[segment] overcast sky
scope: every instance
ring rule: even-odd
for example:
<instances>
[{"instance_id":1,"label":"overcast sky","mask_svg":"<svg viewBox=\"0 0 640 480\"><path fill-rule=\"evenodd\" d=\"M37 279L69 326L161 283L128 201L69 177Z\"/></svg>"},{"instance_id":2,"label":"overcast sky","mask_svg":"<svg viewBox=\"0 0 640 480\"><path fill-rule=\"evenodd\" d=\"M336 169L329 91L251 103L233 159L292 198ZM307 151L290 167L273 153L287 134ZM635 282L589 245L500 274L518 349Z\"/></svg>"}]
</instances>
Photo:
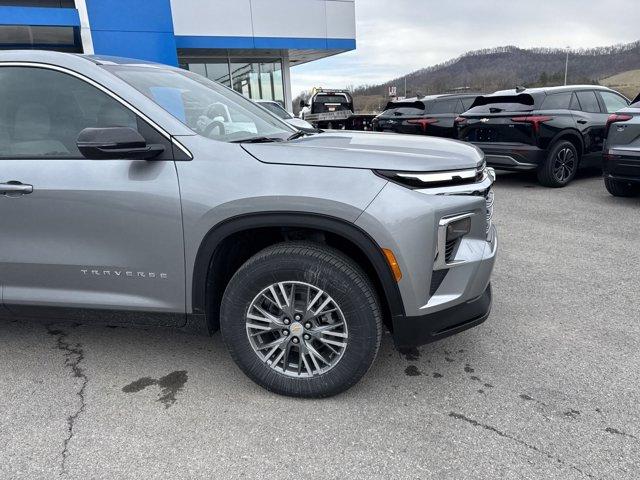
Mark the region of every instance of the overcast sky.
<instances>
[{"instance_id":1,"label":"overcast sky","mask_svg":"<svg viewBox=\"0 0 640 480\"><path fill-rule=\"evenodd\" d=\"M640 0L554 0L455 0L356 0L357 50L295 67L291 71L293 96L314 86L339 88L349 85L374 84L456 57L470 50L509 45L521 47L560 47L585 48L631 42L640 39Z\"/></svg>"}]
</instances>

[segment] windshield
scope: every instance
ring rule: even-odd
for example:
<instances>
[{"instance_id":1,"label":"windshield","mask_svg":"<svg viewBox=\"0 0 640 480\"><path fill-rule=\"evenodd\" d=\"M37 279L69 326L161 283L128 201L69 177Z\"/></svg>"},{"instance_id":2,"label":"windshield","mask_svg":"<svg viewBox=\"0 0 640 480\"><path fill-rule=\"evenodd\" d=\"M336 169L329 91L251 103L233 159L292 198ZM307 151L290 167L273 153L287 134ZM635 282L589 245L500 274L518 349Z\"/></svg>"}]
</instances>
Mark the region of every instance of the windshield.
<instances>
[{"instance_id":1,"label":"windshield","mask_svg":"<svg viewBox=\"0 0 640 480\"><path fill-rule=\"evenodd\" d=\"M278 104L273 102L256 102L261 106L277 116L282 119L289 119L294 117L290 114L282 107Z\"/></svg>"},{"instance_id":2,"label":"windshield","mask_svg":"<svg viewBox=\"0 0 640 480\"><path fill-rule=\"evenodd\" d=\"M162 68L154 66L114 66L110 65L105 68L148 97L194 131L208 138L228 142L240 142L255 139L276 140L285 140L297 131L236 92L204 77L185 70Z\"/></svg>"}]
</instances>

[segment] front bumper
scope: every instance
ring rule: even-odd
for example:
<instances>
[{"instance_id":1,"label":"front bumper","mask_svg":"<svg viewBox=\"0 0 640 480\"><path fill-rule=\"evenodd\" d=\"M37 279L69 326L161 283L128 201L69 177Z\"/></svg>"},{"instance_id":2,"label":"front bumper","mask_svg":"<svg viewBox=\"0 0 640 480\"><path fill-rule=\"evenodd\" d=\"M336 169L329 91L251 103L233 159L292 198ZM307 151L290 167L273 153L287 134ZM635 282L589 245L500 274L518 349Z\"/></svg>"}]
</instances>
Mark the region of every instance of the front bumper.
<instances>
[{"instance_id":1,"label":"front bumper","mask_svg":"<svg viewBox=\"0 0 640 480\"><path fill-rule=\"evenodd\" d=\"M489 317L492 301L490 281L495 262L498 246L497 233L494 226L491 226L490 239L486 244L480 257L468 262L458 264L450 268L430 298L428 303L421 308L424 313L413 316L398 316L393 319L393 336L397 347L412 347L433 342L483 323Z\"/></svg>"},{"instance_id":2,"label":"front bumper","mask_svg":"<svg viewBox=\"0 0 640 480\"><path fill-rule=\"evenodd\" d=\"M491 187L494 178L488 177L478 184L420 190L411 190L389 182L356 223L371 235L378 245L393 251L403 275L398 285L404 307L402 312L392 312L392 329L399 345L406 346L427 343L481 322L480 317L489 311L475 311L484 304L475 302L485 294L489 284L498 249L498 240L495 226L491 224L487 232L490 204L484 193ZM443 263L440 229L441 220L471 213L471 231L452 250L446 250Z\"/></svg>"},{"instance_id":3,"label":"front bumper","mask_svg":"<svg viewBox=\"0 0 640 480\"><path fill-rule=\"evenodd\" d=\"M541 149L536 146L520 143L490 143L474 142L473 144L481 149L485 154L487 165L503 170L524 171L537 169L544 161L546 157L546 151Z\"/></svg>"},{"instance_id":4,"label":"front bumper","mask_svg":"<svg viewBox=\"0 0 640 480\"><path fill-rule=\"evenodd\" d=\"M487 319L490 314L492 303L492 291L490 283L481 295L465 303L434 313L428 314L418 317L396 317L393 322L393 335L396 346L400 348L413 347L437 341L481 324Z\"/></svg>"}]
</instances>

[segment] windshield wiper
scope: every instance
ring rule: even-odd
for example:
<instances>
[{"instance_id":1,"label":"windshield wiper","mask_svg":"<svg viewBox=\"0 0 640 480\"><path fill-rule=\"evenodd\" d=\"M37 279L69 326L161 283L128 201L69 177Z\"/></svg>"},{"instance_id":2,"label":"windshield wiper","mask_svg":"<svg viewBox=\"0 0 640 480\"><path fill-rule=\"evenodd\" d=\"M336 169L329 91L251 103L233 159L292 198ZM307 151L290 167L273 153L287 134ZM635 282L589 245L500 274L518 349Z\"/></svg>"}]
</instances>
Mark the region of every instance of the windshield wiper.
<instances>
[{"instance_id":1,"label":"windshield wiper","mask_svg":"<svg viewBox=\"0 0 640 480\"><path fill-rule=\"evenodd\" d=\"M287 141L296 140L294 139L300 138L306 135L305 131L299 130L287 138Z\"/></svg>"},{"instance_id":2,"label":"windshield wiper","mask_svg":"<svg viewBox=\"0 0 640 480\"><path fill-rule=\"evenodd\" d=\"M231 141L230 143L261 143L280 142L283 140L279 138L276 138L261 136L259 137L252 137L244 139L236 140Z\"/></svg>"}]
</instances>

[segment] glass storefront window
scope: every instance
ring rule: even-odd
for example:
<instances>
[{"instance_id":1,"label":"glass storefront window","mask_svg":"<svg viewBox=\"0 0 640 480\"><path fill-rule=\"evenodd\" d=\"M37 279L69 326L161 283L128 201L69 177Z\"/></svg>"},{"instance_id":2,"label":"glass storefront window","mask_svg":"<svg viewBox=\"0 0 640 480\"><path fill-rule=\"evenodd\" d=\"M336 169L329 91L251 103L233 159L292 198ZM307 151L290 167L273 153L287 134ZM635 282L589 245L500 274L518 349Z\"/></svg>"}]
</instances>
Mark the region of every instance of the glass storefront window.
<instances>
[{"instance_id":1,"label":"glass storefront window","mask_svg":"<svg viewBox=\"0 0 640 480\"><path fill-rule=\"evenodd\" d=\"M75 8L75 4L74 0L0 0L0 6L8 6L31 7L65 8Z\"/></svg>"},{"instance_id":2,"label":"glass storefront window","mask_svg":"<svg viewBox=\"0 0 640 480\"><path fill-rule=\"evenodd\" d=\"M181 66L186 69L228 86L249 98L256 100L261 99L284 102L284 89L282 71L282 61L277 59L232 58L206 59L198 63L192 62L187 58L181 60Z\"/></svg>"},{"instance_id":3,"label":"glass storefront window","mask_svg":"<svg viewBox=\"0 0 640 480\"><path fill-rule=\"evenodd\" d=\"M229 73L228 63L225 59L217 62L208 62L206 65L206 74L207 78L222 84L229 87L231 85Z\"/></svg>"},{"instance_id":4,"label":"glass storefront window","mask_svg":"<svg viewBox=\"0 0 640 480\"><path fill-rule=\"evenodd\" d=\"M181 64L181 67L229 87L231 86L229 74L228 64L227 60L222 59L220 60L214 60L203 63L187 63Z\"/></svg>"},{"instance_id":5,"label":"glass storefront window","mask_svg":"<svg viewBox=\"0 0 640 480\"><path fill-rule=\"evenodd\" d=\"M30 48L41 49L55 50L78 53L82 51L79 30L73 27L43 26L0 25L0 49L32 49Z\"/></svg>"}]
</instances>

